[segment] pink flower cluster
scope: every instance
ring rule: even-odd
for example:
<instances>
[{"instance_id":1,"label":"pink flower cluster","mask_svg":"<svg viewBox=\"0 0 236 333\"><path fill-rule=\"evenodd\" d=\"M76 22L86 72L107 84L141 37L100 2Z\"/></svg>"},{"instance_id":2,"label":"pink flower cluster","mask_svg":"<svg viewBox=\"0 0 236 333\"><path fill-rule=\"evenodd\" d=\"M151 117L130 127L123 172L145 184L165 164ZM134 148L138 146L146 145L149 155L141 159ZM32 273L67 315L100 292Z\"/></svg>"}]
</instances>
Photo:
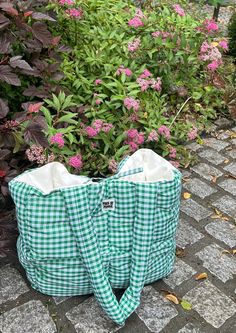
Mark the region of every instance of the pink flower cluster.
<instances>
[{"instance_id":1,"label":"pink flower cluster","mask_svg":"<svg viewBox=\"0 0 236 333\"><path fill-rule=\"evenodd\" d=\"M156 130L152 130L149 135L147 139L148 142L157 142L159 138L159 136Z\"/></svg>"},{"instance_id":2,"label":"pink flower cluster","mask_svg":"<svg viewBox=\"0 0 236 333\"><path fill-rule=\"evenodd\" d=\"M173 8L178 15L181 16L185 16L185 14L184 10L179 4L175 4L174 6L173 4Z\"/></svg>"},{"instance_id":3,"label":"pink flower cluster","mask_svg":"<svg viewBox=\"0 0 236 333\"><path fill-rule=\"evenodd\" d=\"M209 32L213 32L218 31L219 28L216 22L212 19L208 20L210 19L206 19L203 23L207 31L207 32L211 33Z\"/></svg>"},{"instance_id":4,"label":"pink flower cluster","mask_svg":"<svg viewBox=\"0 0 236 333\"><path fill-rule=\"evenodd\" d=\"M139 78L144 79L149 77L152 76L152 73L146 69L145 68L143 72L139 77Z\"/></svg>"},{"instance_id":5,"label":"pink flower cluster","mask_svg":"<svg viewBox=\"0 0 236 333\"><path fill-rule=\"evenodd\" d=\"M192 140L196 139L198 133L198 129L196 128L194 128L190 131L189 131L187 135L190 140Z\"/></svg>"},{"instance_id":6,"label":"pink flower cluster","mask_svg":"<svg viewBox=\"0 0 236 333\"><path fill-rule=\"evenodd\" d=\"M219 28L216 22L212 19L205 19L202 25L203 26L200 26L196 28L197 30L202 32L206 34L207 35L218 31L219 29Z\"/></svg>"},{"instance_id":7,"label":"pink flower cluster","mask_svg":"<svg viewBox=\"0 0 236 333\"><path fill-rule=\"evenodd\" d=\"M136 80L140 87L141 87L141 91L145 91L150 87L157 91L160 91L161 89L161 78L158 77L157 80L152 79L148 80L143 79L139 78Z\"/></svg>"},{"instance_id":8,"label":"pink flower cluster","mask_svg":"<svg viewBox=\"0 0 236 333\"><path fill-rule=\"evenodd\" d=\"M117 69L116 74L117 75L121 75L123 73L127 76L132 76L133 73L132 72L129 68L124 68L124 66L122 65Z\"/></svg>"},{"instance_id":9,"label":"pink flower cluster","mask_svg":"<svg viewBox=\"0 0 236 333\"><path fill-rule=\"evenodd\" d=\"M72 18L81 19L83 15L83 13L82 9L78 8L73 8L75 7L67 9L66 8L65 13L68 15ZM59 4L62 6L73 6L75 5L75 1L73 0L59 0Z\"/></svg>"},{"instance_id":10,"label":"pink flower cluster","mask_svg":"<svg viewBox=\"0 0 236 333\"><path fill-rule=\"evenodd\" d=\"M170 130L167 126L163 125L158 129L158 133L164 137L168 140L169 140L171 136L170 135Z\"/></svg>"},{"instance_id":11,"label":"pink flower cluster","mask_svg":"<svg viewBox=\"0 0 236 333\"><path fill-rule=\"evenodd\" d=\"M93 122L92 126L87 126L85 129L85 131L88 137L90 138L94 137L99 134L100 131L107 133L113 128L113 125L110 123L104 122L103 120L99 119L98 119Z\"/></svg>"},{"instance_id":12,"label":"pink flower cluster","mask_svg":"<svg viewBox=\"0 0 236 333\"><path fill-rule=\"evenodd\" d=\"M74 0L59 0L59 4L63 6L66 5L70 6L75 4Z\"/></svg>"},{"instance_id":13,"label":"pink flower cluster","mask_svg":"<svg viewBox=\"0 0 236 333\"><path fill-rule=\"evenodd\" d=\"M102 81L101 79L97 79L94 81L95 85L99 85L103 82Z\"/></svg>"},{"instance_id":14,"label":"pink flower cluster","mask_svg":"<svg viewBox=\"0 0 236 333\"><path fill-rule=\"evenodd\" d=\"M140 75L136 81L139 85L141 87L141 91L145 91L150 87L157 91L160 91L161 89L161 79L159 76L156 80L154 79L146 79L153 75L149 72L146 68L141 75Z\"/></svg>"},{"instance_id":15,"label":"pink flower cluster","mask_svg":"<svg viewBox=\"0 0 236 333\"><path fill-rule=\"evenodd\" d=\"M217 47L211 44L210 44L206 41L204 41L201 46L200 50L200 54L199 58L203 61L205 62L209 62L209 63L207 67L209 70L214 71L222 64L222 59L221 61L222 56L220 52Z\"/></svg>"},{"instance_id":16,"label":"pink flower cluster","mask_svg":"<svg viewBox=\"0 0 236 333\"><path fill-rule=\"evenodd\" d=\"M142 19L146 19L146 18L141 9L136 9L136 11L135 15L133 19L129 20L128 25L133 27L136 28L137 28L144 25L143 21L142 20Z\"/></svg>"},{"instance_id":17,"label":"pink flower cluster","mask_svg":"<svg viewBox=\"0 0 236 333\"><path fill-rule=\"evenodd\" d=\"M96 105L100 105L102 102L102 100L98 99L96 99L95 102Z\"/></svg>"},{"instance_id":18,"label":"pink flower cluster","mask_svg":"<svg viewBox=\"0 0 236 333\"><path fill-rule=\"evenodd\" d=\"M68 9L65 11L70 17L78 19L81 19L83 15L83 11L81 9L71 8L69 9Z\"/></svg>"},{"instance_id":19,"label":"pink flower cluster","mask_svg":"<svg viewBox=\"0 0 236 333\"><path fill-rule=\"evenodd\" d=\"M51 144L55 144L60 148L64 147L65 142L64 141L62 133L56 133L55 135L51 136L50 141Z\"/></svg>"},{"instance_id":20,"label":"pink flower cluster","mask_svg":"<svg viewBox=\"0 0 236 333\"><path fill-rule=\"evenodd\" d=\"M227 51L229 48L227 40L222 40L219 42L219 46L224 50Z\"/></svg>"},{"instance_id":21,"label":"pink flower cluster","mask_svg":"<svg viewBox=\"0 0 236 333\"><path fill-rule=\"evenodd\" d=\"M177 151L176 148L172 147L171 146L169 153L169 157L173 159L177 158L176 157L176 155Z\"/></svg>"},{"instance_id":22,"label":"pink flower cluster","mask_svg":"<svg viewBox=\"0 0 236 333\"><path fill-rule=\"evenodd\" d=\"M19 126L20 123L18 121L14 120L9 120L5 122L4 127L4 128L9 129L13 129L11 128L15 127Z\"/></svg>"},{"instance_id":23,"label":"pink flower cluster","mask_svg":"<svg viewBox=\"0 0 236 333\"><path fill-rule=\"evenodd\" d=\"M142 20L142 18L146 19L146 17L140 8L136 8L136 11L135 16L141 18Z\"/></svg>"},{"instance_id":24,"label":"pink flower cluster","mask_svg":"<svg viewBox=\"0 0 236 333\"><path fill-rule=\"evenodd\" d=\"M70 157L68 161L68 165L69 165L76 169L81 169L83 164L82 159L82 157L79 153L78 155Z\"/></svg>"},{"instance_id":25,"label":"pink flower cluster","mask_svg":"<svg viewBox=\"0 0 236 333\"><path fill-rule=\"evenodd\" d=\"M145 140L144 133L140 132L140 134L137 129L130 129L126 132L127 136L127 140L123 143L129 145L131 151L133 152L137 150L139 146L143 144Z\"/></svg>"},{"instance_id":26,"label":"pink flower cluster","mask_svg":"<svg viewBox=\"0 0 236 333\"><path fill-rule=\"evenodd\" d=\"M135 39L131 42L128 43L128 51L131 52L136 52L140 46L141 43L140 38L137 38Z\"/></svg>"},{"instance_id":27,"label":"pink flower cluster","mask_svg":"<svg viewBox=\"0 0 236 333\"><path fill-rule=\"evenodd\" d=\"M117 171L118 166L117 162L113 159L111 160L110 160L108 168L112 173L116 173Z\"/></svg>"},{"instance_id":28,"label":"pink flower cluster","mask_svg":"<svg viewBox=\"0 0 236 333\"><path fill-rule=\"evenodd\" d=\"M42 146L33 144L31 147L26 150L26 155L29 161L38 163L40 165L54 161L55 158L54 154L50 154L47 158L46 155L44 153L44 149Z\"/></svg>"},{"instance_id":29,"label":"pink flower cluster","mask_svg":"<svg viewBox=\"0 0 236 333\"><path fill-rule=\"evenodd\" d=\"M136 113L138 111L140 106L140 101L138 100L133 99L135 98L130 97L126 97L124 100L124 106L129 110L131 110L133 107L133 109Z\"/></svg>"},{"instance_id":30,"label":"pink flower cluster","mask_svg":"<svg viewBox=\"0 0 236 333\"><path fill-rule=\"evenodd\" d=\"M161 37L163 40L164 41L169 37L173 36L171 34L171 33L163 31L155 31L154 33L153 31L151 35L155 38Z\"/></svg>"}]
</instances>

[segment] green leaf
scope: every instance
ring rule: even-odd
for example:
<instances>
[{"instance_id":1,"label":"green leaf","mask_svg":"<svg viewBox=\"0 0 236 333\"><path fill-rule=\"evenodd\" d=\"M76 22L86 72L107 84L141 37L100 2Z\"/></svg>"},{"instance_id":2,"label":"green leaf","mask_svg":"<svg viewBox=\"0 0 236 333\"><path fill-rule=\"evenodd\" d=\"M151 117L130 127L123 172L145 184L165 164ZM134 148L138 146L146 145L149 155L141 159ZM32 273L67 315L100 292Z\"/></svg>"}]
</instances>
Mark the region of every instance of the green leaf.
<instances>
[{"instance_id":1,"label":"green leaf","mask_svg":"<svg viewBox=\"0 0 236 333\"><path fill-rule=\"evenodd\" d=\"M52 117L49 111L46 107L42 106L40 109L43 113L47 122L48 125L51 126L52 126Z\"/></svg>"},{"instance_id":2,"label":"green leaf","mask_svg":"<svg viewBox=\"0 0 236 333\"><path fill-rule=\"evenodd\" d=\"M105 156L108 151L110 147L110 144L106 144L104 150L104 154Z\"/></svg>"},{"instance_id":3,"label":"green leaf","mask_svg":"<svg viewBox=\"0 0 236 333\"><path fill-rule=\"evenodd\" d=\"M13 133L12 133L14 137L15 141L15 146L13 152L13 153L17 153L20 149L21 147L24 143L24 141L20 134L21 133L15 133L17 132Z\"/></svg>"},{"instance_id":4,"label":"green leaf","mask_svg":"<svg viewBox=\"0 0 236 333\"><path fill-rule=\"evenodd\" d=\"M188 310L188 311L192 309L192 305L187 301L183 299L180 303L182 307L184 310Z\"/></svg>"},{"instance_id":5,"label":"green leaf","mask_svg":"<svg viewBox=\"0 0 236 333\"><path fill-rule=\"evenodd\" d=\"M70 144L73 144L75 141L75 139L72 133L68 133L67 137L68 137Z\"/></svg>"},{"instance_id":6,"label":"green leaf","mask_svg":"<svg viewBox=\"0 0 236 333\"><path fill-rule=\"evenodd\" d=\"M76 104L72 102L73 95L68 95L70 96L67 96L62 104L61 109L63 110L69 107L73 106L77 105Z\"/></svg>"},{"instance_id":7,"label":"green leaf","mask_svg":"<svg viewBox=\"0 0 236 333\"><path fill-rule=\"evenodd\" d=\"M194 100L198 100L202 97L202 93L200 92L194 92L193 94L193 98Z\"/></svg>"},{"instance_id":8,"label":"green leaf","mask_svg":"<svg viewBox=\"0 0 236 333\"><path fill-rule=\"evenodd\" d=\"M126 135L123 133L119 135L116 139L113 145L116 149L125 138Z\"/></svg>"},{"instance_id":9,"label":"green leaf","mask_svg":"<svg viewBox=\"0 0 236 333\"><path fill-rule=\"evenodd\" d=\"M63 116L58 119L58 122L65 122L73 124L77 124L77 121L73 119L71 119L77 115L73 113L69 113Z\"/></svg>"},{"instance_id":10,"label":"green leaf","mask_svg":"<svg viewBox=\"0 0 236 333\"><path fill-rule=\"evenodd\" d=\"M118 159L123 156L123 155L127 150L128 152L129 146L130 145L126 145L122 147L115 153L115 158Z\"/></svg>"},{"instance_id":11,"label":"green leaf","mask_svg":"<svg viewBox=\"0 0 236 333\"><path fill-rule=\"evenodd\" d=\"M59 100L55 94L52 94L53 98L53 106L58 112L60 110L61 106L60 100Z\"/></svg>"}]
</instances>

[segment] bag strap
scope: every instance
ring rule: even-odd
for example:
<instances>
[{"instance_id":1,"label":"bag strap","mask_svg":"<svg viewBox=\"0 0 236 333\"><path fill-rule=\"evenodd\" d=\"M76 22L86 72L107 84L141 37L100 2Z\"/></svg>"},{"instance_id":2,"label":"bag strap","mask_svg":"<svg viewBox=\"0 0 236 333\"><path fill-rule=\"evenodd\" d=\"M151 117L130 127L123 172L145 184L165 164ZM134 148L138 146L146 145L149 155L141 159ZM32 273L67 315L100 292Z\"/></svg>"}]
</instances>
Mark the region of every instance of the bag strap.
<instances>
[{"instance_id":1,"label":"bag strap","mask_svg":"<svg viewBox=\"0 0 236 333\"><path fill-rule=\"evenodd\" d=\"M153 234L153 230L155 218L156 194L156 186L148 185L148 189L146 184L140 184L136 186L136 215L134 223L130 281L130 285L121 298L120 302L118 302L113 292L107 276L104 270L101 255L90 212L87 190L87 186L83 186L71 188L63 189L62 194L64 198L71 227L76 239L77 245L90 280L96 298L109 317L119 325L123 325L126 319L140 304L140 295L144 285L145 281L150 250Z\"/></svg>"}]
</instances>

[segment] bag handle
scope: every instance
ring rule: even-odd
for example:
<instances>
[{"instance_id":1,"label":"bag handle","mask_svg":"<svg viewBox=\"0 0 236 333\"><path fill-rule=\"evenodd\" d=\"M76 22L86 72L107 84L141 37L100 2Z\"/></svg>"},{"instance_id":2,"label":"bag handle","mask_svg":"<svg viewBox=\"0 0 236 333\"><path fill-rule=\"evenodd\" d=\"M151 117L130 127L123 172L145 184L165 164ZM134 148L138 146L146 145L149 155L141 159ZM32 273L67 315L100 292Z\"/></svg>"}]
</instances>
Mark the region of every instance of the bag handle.
<instances>
[{"instance_id":1,"label":"bag handle","mask_svg":"<svg viewBox=\"0 0 236 333\"><path fill-rule=\"evenodd\" d=\"M147 192L145 183L136 185L136 194L137 198L136 205L137 209L134 223L133 236L133 240L131 264L130 284L119 302L113 292L107 276L104 270L101 255L93 225L92 219L90 215L90 210L87 193L87 186L83 186L64 189L62 191L67 209L70 224L75 237L83 262L85 266L96 298L109 317L119 325L123 325L126 319L140 304L140 297L145 281L147 267L152 239L155 216L156 192L156 185L149 185Z\"/></svg>"}]
</instances>

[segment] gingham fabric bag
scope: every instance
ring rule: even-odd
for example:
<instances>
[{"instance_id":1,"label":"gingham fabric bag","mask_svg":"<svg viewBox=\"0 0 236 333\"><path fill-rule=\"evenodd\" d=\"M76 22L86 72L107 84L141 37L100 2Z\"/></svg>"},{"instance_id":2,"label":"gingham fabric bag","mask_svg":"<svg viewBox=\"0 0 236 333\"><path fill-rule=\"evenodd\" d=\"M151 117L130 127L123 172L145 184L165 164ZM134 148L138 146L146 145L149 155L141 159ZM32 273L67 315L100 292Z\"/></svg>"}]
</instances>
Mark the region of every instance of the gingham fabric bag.
<instances>
[{"instance_id":1,"label":"gingham fabric bag","mask_svg":"<svg viewBox=\"0 0 236 333\"><path fill-rule=\"evenodd\" d=\"M140 302L140 295L144 285L155 281L168 275L172 271L175 254L175 233L178 220L181 185L181 173L164 159L149 149L140 149L121 163L118 173L110 178L97 180L81 176L70 175L62 164L55 162L33 170L28 171L12 180L9 185L12 196L15 202L20 235L17 244L19 259L25 270L33 288L43 293L56 296L79 295L93 293L110 318L118 324L123 324L125 320L138 306ZM112 290L114 288L127 288L119 303Z\"/></svg>"}]
</instances>

